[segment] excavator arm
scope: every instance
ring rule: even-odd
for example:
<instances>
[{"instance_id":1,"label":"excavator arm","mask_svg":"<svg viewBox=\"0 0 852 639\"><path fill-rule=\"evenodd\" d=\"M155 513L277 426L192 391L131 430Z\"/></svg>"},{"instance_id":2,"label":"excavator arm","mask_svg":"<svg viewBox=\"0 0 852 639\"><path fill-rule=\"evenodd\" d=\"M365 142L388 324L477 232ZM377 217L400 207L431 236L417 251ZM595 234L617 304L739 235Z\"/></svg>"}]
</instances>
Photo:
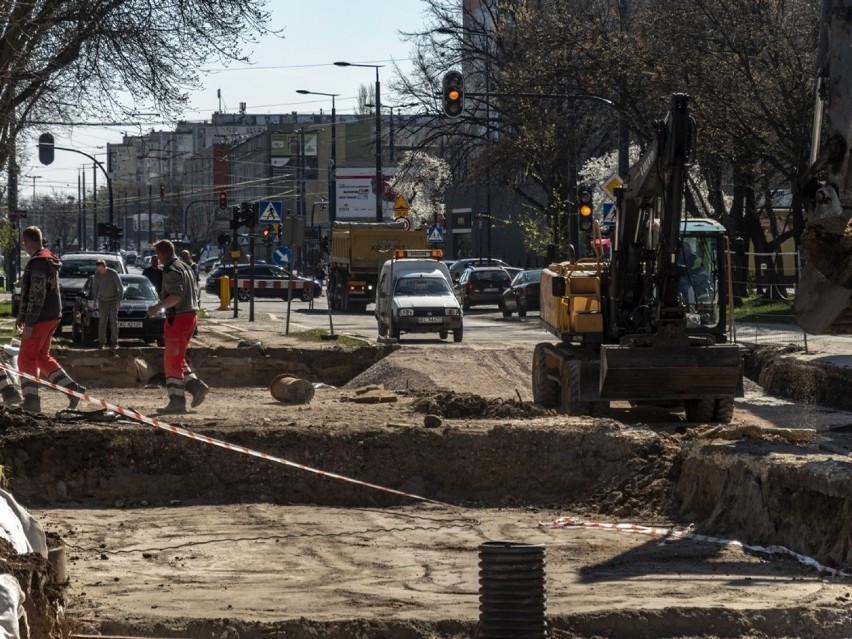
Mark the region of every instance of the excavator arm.
<instances>
[{"instance_id":1,"label":"excavator arm","mask_svg":"<svg viewBox=\"0 0 852 639\"><path fill-rule=\"evenodd\" d=\"M806 225L801 237L801 250L804 263L796 295L795 305L798 324L809 333L852 333L852 190L852 0L823 0L821 34L817 65L816 99L811 164L805 176Z\"/></svg>"}]
</instances>

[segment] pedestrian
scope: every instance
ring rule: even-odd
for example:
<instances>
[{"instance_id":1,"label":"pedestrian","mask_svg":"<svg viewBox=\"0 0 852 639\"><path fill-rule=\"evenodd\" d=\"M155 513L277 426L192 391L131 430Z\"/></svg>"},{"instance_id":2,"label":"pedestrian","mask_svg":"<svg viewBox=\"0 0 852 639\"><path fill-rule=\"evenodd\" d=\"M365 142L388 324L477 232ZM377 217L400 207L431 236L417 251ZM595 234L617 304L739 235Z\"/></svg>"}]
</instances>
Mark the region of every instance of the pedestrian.
<instances>
[{"instance_id":1,"label":"pedestrian","mask_svg":"<svg viewBox=\"0 0 852 639\"><path fill-rule=\"evenodd\" d=\"M151 256L150 265L144 269L143 268L142 274L148 278L152 283L158 295L160 295L162 286L163 277L163 273L159 266L159 261L157 255L155 254Z\"/></svg>"},{"instance_id":2,"label":"pedestrian","mask_svg":"<svg viewBox=\"0 0 852 639\"><path fill-rule=\"evenodd\" d=\"M189 250L182 250L180 254L180 258L182 262L188 265L191 269L194 275L195 279L196 287L200 286L200 278L199 273L198 266L192 259L191 254Z\"/></svg>"},{"instance_id":3,"label":"pedestrian","mask_svg":"<svg viewBox=\"0 0 852 639\"><path fill-rule=\"evenodd\" d=\"M148 308L148 315L154 317L161 309L165 309L167 318L164 327L164 370L169 403L158 412L162 414L186 413L185 391L192 395L191 407L198 407L204 400L210 388L194 374L186 360L186 355L190 341L196 329L199 301L194 274L189 266L176 257L173 243L166 239L157 241L154 246L159 262L163 264L163 277L160 302Z\"/></svg>"},{"instance_id":4,"label":"pedestrian","mask_svg":"<svg viewBox=\"0 0 852 639\"><path fill-rule=\"evenodd\" d=\"M22 231L21 240L23 248L31 256L21 277L21 292L20 309L15 325L22 330L21 344L18 359L19 371L36 377L40 376L50 382L84 394L86 389L74 381L50 354L53 334L60 325L62 314L62 304L59 286L58 273L61 263L42 243L42 233L38 227L30 226ZM33 413L41 412L38 381L22 378L23 409ZM69 408L76 409L80 398L69 396Z\"/></svg>"},{"instance_id":5,"label":"pedestrian","mask_svg":"<svg viewBox=\"0 0 852 639\"><path fill-rule=\"evenodd\" d=\"M114 269L107 267L105 260L99 259L96 263L96 269L93 279L93 298L96 302L99 315L99 344L102 349L107 348L107 327L109 327L110 337L110 348L115 349L118 345L118 311L123 295L123 287L119 275Z\"/></svg>"}]
</instances>

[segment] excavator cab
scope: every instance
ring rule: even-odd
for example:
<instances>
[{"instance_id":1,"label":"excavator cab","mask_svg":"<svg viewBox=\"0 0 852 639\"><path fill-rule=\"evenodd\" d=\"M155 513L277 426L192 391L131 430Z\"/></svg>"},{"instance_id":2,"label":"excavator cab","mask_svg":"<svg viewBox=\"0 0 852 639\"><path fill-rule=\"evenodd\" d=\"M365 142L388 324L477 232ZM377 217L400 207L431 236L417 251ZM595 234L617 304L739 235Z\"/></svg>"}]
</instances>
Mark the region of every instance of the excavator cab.
<instances>
[{"instance_id":1,"label":"excavator cab","mask_svg":"<svg viewBox=\"0 0 852 639\"><path fill-rule=\"evenodd\" d=\"M728 306L727 302L725 254L725 230L718 222L708 219L691 219L684 223L684 233L677 255L677 262L682 272L678 284L679 298L685 309L687 333L704 332L722 336L725 332Z\"/></svg>"}]
</instances>

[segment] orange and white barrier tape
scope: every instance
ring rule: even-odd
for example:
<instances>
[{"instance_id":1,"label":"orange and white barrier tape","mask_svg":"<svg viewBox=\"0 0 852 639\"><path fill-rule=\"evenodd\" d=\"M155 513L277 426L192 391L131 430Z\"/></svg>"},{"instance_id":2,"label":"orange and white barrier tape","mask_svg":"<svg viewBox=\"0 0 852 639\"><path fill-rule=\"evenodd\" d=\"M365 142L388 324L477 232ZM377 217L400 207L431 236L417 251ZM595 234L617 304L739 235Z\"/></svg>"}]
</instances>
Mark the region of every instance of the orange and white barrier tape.
<instances>
[{"instance_id":1,"label":"orange and white barrier tape","mask_svg":"<svg viewBox=\"0 0 852 639\"><path fill-rule=\"evenodd\" d=\"M813 558L795 552L783 546L777 545L760 546L748 544L738 541L695 533L688 529L683 530L672 528L666 528L647 526L631 523L588 521L573 517L563 517L551 522L540 522L538 527L548 529L575 527L593 528L607 531L684 539L706 542L724 546L737 547L755 552L772 555L781 554L795 558L799 562L820 572L836 577L851 578L852 573L823 565Z\"/></svg>"},{"instance_id":2,"label":"orange and white barrier tape","mask_svg":"<svg viewBox=\"0 0 852 639\"><path fill-rule=\"evenodd\" d=\"M148 425L197 441L254 457L263 459L322 476L397 495L442 506L451 506L449 504L414 494L363 481L298 463L276 456L214 438L199 434L191 430L165 422L153 417L149 417L133 409L119 406L98 398L93 397L86 393L79 393L45 380L20 371L0 363L0 368L14 373L20 377L31 380L70 396L76 397L87 403L95 405Z\"/></svg>"}]
</instances>

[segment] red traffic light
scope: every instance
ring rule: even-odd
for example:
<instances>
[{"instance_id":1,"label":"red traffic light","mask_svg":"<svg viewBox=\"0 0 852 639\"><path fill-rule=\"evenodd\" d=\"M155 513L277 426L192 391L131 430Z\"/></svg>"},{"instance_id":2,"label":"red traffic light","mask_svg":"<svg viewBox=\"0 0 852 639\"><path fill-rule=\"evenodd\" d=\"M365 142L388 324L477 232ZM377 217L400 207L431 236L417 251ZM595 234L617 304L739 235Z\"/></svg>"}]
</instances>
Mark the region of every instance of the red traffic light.
<instances>
[{"instance_id":1,"label":"red traffic light","mask_svg":"<svg viewBox=\"0 0 852 639\"><path fill-rule=\"evenodd\" d=\"M224 210L227 209L228 202L227 201L228 199L227 192L222 191L224 192L220 192L218 199L218 205L220 210Z\"/></svg>"},{"instance_id":2,"label":"red traffic light","mask_svg":"<svg viewBox=\"0 0 852 639\"><path fill-rule=\"evenodd\" d=\"M267 226L263 228L262 233L262 234L264 238L268 238L270 235L270 228Z\"/></svg>"}]
</instances>

